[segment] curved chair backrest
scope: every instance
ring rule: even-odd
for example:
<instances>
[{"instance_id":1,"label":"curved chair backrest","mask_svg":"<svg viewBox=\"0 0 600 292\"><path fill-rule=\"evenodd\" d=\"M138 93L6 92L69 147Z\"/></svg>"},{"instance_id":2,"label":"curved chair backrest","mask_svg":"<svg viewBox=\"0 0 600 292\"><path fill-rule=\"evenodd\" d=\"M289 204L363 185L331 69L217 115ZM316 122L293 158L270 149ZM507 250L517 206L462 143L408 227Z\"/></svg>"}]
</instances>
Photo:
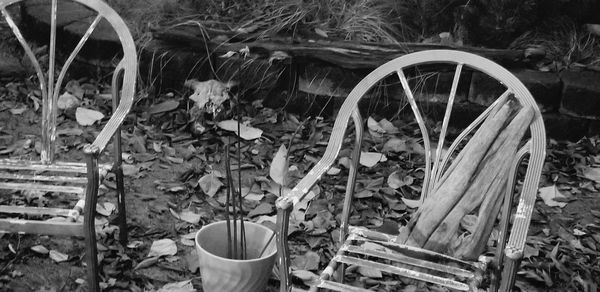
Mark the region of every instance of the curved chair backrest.
<instances>
[{"instance_id":1,"label":"curved chair backrest","mask_svg":"<svg viewBox=\"0 0 600 292\"><path fill-rule=\"evenodd\" d=\"M24 50L36 72L42 94L42 145L41 158L42 162L48 164L53 162L55 150L57 106L57 102L60 90L67 71L73 61L100 22L104 19L113 28L121 43L123 52L123 57L116 67L113 77L112 87L113 95L113 109L118 106L129 109L133 103L137 68L137 56L134 41L125 23L115 11L101 0L70 0L69 2L78 3L95 12L89 27L64 63L57 76L55 76L56 66L57 24L57 15L61 13L58 9L58 3L67 0L49 0L51 6L50 15L50 29L49 58L47 71L44 71L31 48L7 8L12 5L17 5L28 0L0 0L0 11ZM106 127L117 126L120 120L125 118L124 114L118 119L110 120L115 125L106 125ZM120 112L125 114L129 110ZM118 80L122 77L122 81Z\"/></svg>"},{"instance_id":2,"label":"curved chair backrest","mask_svg":"<svg viewBox=\"0 0 600 292\"><path fill-rule=\"evenodd\" d=\"M519 205L526 209L517 210L516 220L529 222L536 195L545 155L545 130L541 114L535 101L524 85L511 73L501 66L485 58L466 52L446 50L435 50L409 54L395 59L379 67L369 74L353 89L340 108L323 158L309 173L286 197L295 204L302 199L315 182L314 177L320 177L333 165L339 154L350 119L352 117L358 137L362 136L363 121L357 108L360 100L378 83L391 75L397 75L409 104L418 123L425 150L425 175L421 195L421 202L432 191L434 186L442 176L446 164L455 153L460 143L483 122L498 101L490 106L477 118L454 140L447 154L441 155L461 73L466 67L484 73L493 78L506 87L506 91L500 97L505 97L512 93L523 106L530 106L534 112L534 117L529 129L529 141L519 153L521 159L516 159L515 164L520 164L525 154L530 154ZM427 65L435 63L455 65L455 72L443 120L437 149L433 149L431 142L433 138L429 133L410 86L404 70L419 65ZM347 233L349 208L354 186L348 185L342 225L343 234ZM511 241L524 242L527 230L516 231L520 234L511 236ZM350 168L350 177L357 171ZM359 154L360 150L355 149L354 154ZM357 141L359 149L361 141ZM437 157L442 159L435 159L431 157Z\"/></svg>"}]
</instances>

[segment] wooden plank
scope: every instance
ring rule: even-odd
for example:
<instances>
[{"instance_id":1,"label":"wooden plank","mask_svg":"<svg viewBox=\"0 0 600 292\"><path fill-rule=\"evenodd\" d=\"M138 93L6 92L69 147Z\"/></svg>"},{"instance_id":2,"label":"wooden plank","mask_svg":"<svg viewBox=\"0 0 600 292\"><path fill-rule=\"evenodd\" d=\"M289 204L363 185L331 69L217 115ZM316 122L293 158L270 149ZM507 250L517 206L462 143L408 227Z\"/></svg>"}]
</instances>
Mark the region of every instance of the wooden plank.
<instances>
[{"instance_id":1,"label":"wooden plank","mask_svg":"<svg viewBox=\"0 0 600 292\"><path fill-rule=\"evenodd\" d=\"M0 182L0 189L17 190L23 190L42 191L53 192L68 193L72 193L80 195L84 194L84 187L66 186L46 185L42 184L20 183Z\"/></svg>"},{"instance_id":2,"label":"wooden plank","mask_svg":"<svg viewBox=\"0 0 600 292\"><path fill-rule=\"evenodd\" d=\"M16 219L0 219L0 231L12 233L25 232L23 233L34 234L58 235L75 236L84 236L83 230L83 226L81 223L59 222L40 221Z\"/></svg>"},{"instance_id":3,"label":"wooden plank","mask_svg":"<svg viewBox=\"0 0 600 292\"><path fill-rule=\"evenodd\" d=\"M21 181L44 182L59 182L72 183L83 184L87 183L87 177L61 176L51 176L35 175L15 173L8 173L0 172L0 179Z\"/></svg>"}]
</instances>

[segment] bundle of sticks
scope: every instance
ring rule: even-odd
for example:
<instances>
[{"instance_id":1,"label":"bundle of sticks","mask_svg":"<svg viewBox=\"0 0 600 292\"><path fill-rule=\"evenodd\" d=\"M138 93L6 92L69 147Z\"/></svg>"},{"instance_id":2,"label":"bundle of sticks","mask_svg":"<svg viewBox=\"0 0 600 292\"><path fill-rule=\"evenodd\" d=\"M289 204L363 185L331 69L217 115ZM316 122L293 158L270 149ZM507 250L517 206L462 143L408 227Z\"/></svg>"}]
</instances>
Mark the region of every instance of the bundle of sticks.
<instances>
[{"instance_id":1,"label":"bundle of sticks","mask_svg":"<svg viewBox=\"0 0 600 292\"><path fill-rule=\"evenodd\" d=\"M505 97L497 105L461 151L457 155L418 210L414 214L407 226L401 228L399 241L411 245L469 260L475 260L484 250L501 207L506 190L508 176L521 140L525 134L534 116L532 108L527 106L523 107L516 99ZM472 233L459 235L460 223L464 216L477 212L477 220Z\"/></svg>"}]
</instances>

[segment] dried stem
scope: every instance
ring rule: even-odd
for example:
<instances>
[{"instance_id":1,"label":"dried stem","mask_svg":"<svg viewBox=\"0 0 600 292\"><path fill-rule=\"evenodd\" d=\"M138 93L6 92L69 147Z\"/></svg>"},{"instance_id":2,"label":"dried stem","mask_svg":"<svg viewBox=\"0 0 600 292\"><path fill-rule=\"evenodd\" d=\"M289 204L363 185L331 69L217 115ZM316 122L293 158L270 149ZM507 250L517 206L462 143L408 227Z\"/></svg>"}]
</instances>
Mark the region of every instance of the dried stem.
<instances>
[{"instance_id":1,"label":"dried stem","mask_svg":"<svg viewBox=\"0 0 600 292\"><path fill-rule=\"evenodd\" d=\"M225 212L227 228L227 246L228 244L227 257L232 259L232 247L231 224L229 216L229 203L231 199L231 190L229 182L230 165L229 162L229 146L230 138L228 135L228 142L225 148L226 169L227 177L228 175L226 188L227 190L226 197ZM235 218L234 223L235 225Z\"/></svg>"},{"instance_id":2,"label":"dried stem","mask_svg":"<svg viewBox=\"0 0 600 292\"><path fill-rule=\"evenodd\" d=\"M241 178L241 150L242 144L240 134L241 136L241 125L240 127L241 119L241 115L239 107L240 105L239 99L239 95L236 95L236 103L237 125L237 147L238 169L238 185L237 192L239 204L239 210L241 215L240 220L241 247L240 245L241 257L242 259L246 259L247 256L246 251L246 242L245 229L243 215L243 210L241 189L242 185Z\"/></svg>"}]
</instances>

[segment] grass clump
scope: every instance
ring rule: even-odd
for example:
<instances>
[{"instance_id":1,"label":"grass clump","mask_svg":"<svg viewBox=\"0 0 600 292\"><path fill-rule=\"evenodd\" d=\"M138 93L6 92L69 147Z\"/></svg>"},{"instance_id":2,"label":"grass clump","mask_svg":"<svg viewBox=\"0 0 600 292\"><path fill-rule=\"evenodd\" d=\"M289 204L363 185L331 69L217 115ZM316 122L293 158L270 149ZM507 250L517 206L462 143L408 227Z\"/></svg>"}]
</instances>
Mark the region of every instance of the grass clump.
<instances>
[{"instance_id":1,"label":"grass clump","mask_svg":"<svg viewBox=\"0 0 600 292\"><path fill-rule=\"evenodd\" d=\"M532 30L525 33L519 37L512 43L511 48L518 49L522 49L536 47L543 49L546 54L545 58L536 65L543 71L558 71L569 68L578 67L600 66L600 38L591 33L583 26L577 24L567 18L561 18L549 21Z\"/></svg>"},{"instance_id":2,"label":"grass clump","mask_svg":"<svg viewBox=\"0 0 600 292\"><path fill-rule=\"evenodd\" d=\"M415 0L394 1L376 0L233 0L216 1L136 0L131 1L119 0L107 0L108 4L115 8L128 22L135 37L139 39L149 34L151 27L179 24L194 21L212 28L251 34L258 38L269 38L275 36L312 37L318 35L329 38L365 42L374 42L393 43L418 40L420 28L416 24L414 13L417 6Z\"/></svg>"}]
</instances>

